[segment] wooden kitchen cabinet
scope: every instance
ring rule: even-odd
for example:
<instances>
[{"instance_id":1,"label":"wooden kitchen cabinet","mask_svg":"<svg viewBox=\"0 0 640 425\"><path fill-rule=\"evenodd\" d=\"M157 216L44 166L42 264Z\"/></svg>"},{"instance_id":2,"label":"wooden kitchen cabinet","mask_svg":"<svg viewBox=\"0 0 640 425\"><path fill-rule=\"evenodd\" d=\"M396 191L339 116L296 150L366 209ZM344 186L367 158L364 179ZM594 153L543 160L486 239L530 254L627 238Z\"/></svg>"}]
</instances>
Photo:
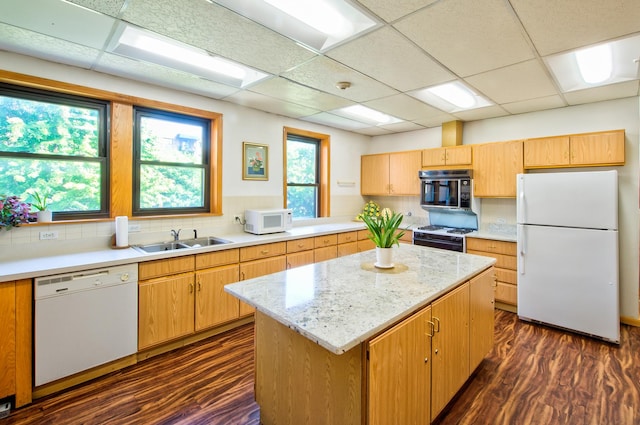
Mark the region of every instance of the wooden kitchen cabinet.
<instances>
[{"instance_id":1,"label":"wooden kitchen cabinet","mask_svg":"<svg viewBox=\"0 0 640 425\"><path fill-rule=\"evenodd\" d=\"M519 140L515 141L483 144L479 145L472 145L473 149L473 172L474 196L479 197L516 197L516 175L524 172L523 155L523 141Z\"/></svg>"},{"instance_id":2,"label":"wooden kitchen cabinet","mask_svg":"<svg viewBox=\"0 0 640 425\"><path fill-rule=\"evenodd\" d=\"M430 326L431 316L430 305L369 342L368 347L368 421L368 425L408 424L429 424L431 416L430 410L431 400L431 333L434 329Z\"/></svg>"},{"instance_id":3,"label":"wooden kitchen cabinet","mask_svg":"<svg viewBox=\"0 0 640 425\"><path fill-rule=\"evenodd\" d=\"M356 230L351 232L344 232L338 234L337 256L340 257L357 253L358 251L357 245L358 239Z\"/></svg>"},{"instance_id":4,"label":"wooden kitchen cabinet","mask_svg":"<svg viewBox=\"0 0 640 425\"><path fill-rule=\"evenodd\" d=\"M2 336L0 339L0 365L3 365L0 369L0 399L12 395L16 394L16 374L17 370L16 357L16 341L17 337L16 328L16 292L15 281L0 283L0 329L2 329Z\"/></svg>"},{"instance_id":5,"label":"wooden kitchen cabinet","mask_svg":"<svg viewBox=\"0 0 640 425\"><path fill-rule=\"evenodd\" d=\"M303 266L314 262L314 237L306 238L287 241L286 248L287 256L286 254L287 269Z\"/></svg>"},{"instance_id":6,"label":"wooden kitchen cabinet","mask_svg":"<svg viewBox=\"0 0 640 425\"><path fill-rule=\"evenodd\" d=\"M469 282L470 304L469 317L470 346L469 365L469 372L475 370L486 356L492 350L494 343L494 299L495 277L494 268L491 268L474 277Z\"/></svg>"},{"instance_id":7,"label":"wooden kitchen cabinet","mask_svg":"<svg viewBox=\"0 0 640 425\"><path fill-rule=\"evenodd\" d=\"M195 294L194 273L190 272L162 278L157 278L139 282L139 308L138 349L141 350L174 339L194 333L194 300Z\"/></svg>"},{"instance_id":8,"label":"wooden kitchen cabinet","mask_svg":"<svg viewBox=\"0 0 640 425\"><path fill-rule=\"evenodd\" d=\"M470 347L469 318L469 283L467 282L436 301L432 305L432 320L435 328L432 339L431 387L435 389L431 391L431 420L433 421L466 381L470 374L470 363L469 359Z\"/></svg>"},{"instance_id":9,"label":"wooden kitchen cabinet","mask_svg":"<svg viewBox=\"0 0 640 425\"><path fill-rule=\"evenodd\" d=\"M238 282L239 278L239 264L232 264L196 272L195 324L195 332L212 327L216 325L228 322L239 318L239 300L224 291L224 286L228 284Z\"/></svg>"},{"instance_id":10,"label":"wooden kitchen cabinet","mask_svg":"<svg viewBox=\"0 0 640 425\"><path fill-rule=\"evenodd\" d=\"M452 168L457 168L457 166L472 166L472 149L470 144L465 146L445 147L440 148L424 149L422 152L422 168L428 168L433 167L440 168L446 166Z\"/></svg>"},{"instance_id":11,"label":"wooden kitchen cabinet","mask_svg":"<svg viewBox=\"0 0 640 425\"><path fill-rule=\"evenodd\" d=\"M467 248L467 253L492 257L496 259L495 270L496 279L495 296L495 307L512 312L517 312L517 245L515 242L468 237L466 238Z\"/></svg>"},{"instance_id":12,"label":"wooden kitchen cabinet","mask_svg":"<svg viewBox=\"0 0 640 425\"><path fill-rule=\"evenodd\" d=\"M189 256L185 256L166 259L149 261L140 263L138 271L138 278L140 281L160 277L164 277L181 273L190 272L194 271L195 263L194 256L190 255Z\"/></svg>"},{"instance_id":13,"label":"wooden kitchen cabinet","mask_svg":"<svg viewBox=\"0 0 640 425\"><path fill-rule=\"evenodd\" d=\"M331 234L329 235L318 236L314 238L314 261L319 262L337 258L337 234Z\"/></svg>"},{"instance_id":14,"label":"wooden kitchen cabinet","mask_svg":"<svg viewBox=\"0 0 640 425\"><path fill-rule=\"evenodd\" d=\"M625 134L624 130L609 131L530 139L524 140L524 168L545 168L624 165L625 161Z\"/></svg>"},{"instance_id":15,"label":"wooden kitchen cabinet","mask_svg":"<svg viewBox=\"0 0 640 425\"><path fill-rule=\"evenodd\" d=\"M363 155L361 158L361 195L391 195L395 196L420 195L420 182L418 176L418 172L421 168L422 160L422 151L407 151L405 152L400 152L370 155Z\"/></svg>"},{"instance_id":16,"label":"wooden kitchen cabinet","mask_svg":"<svg viewBox=\"0 0 640 425\"><path fill-rule=\"evenodd\" d=\"M357 248L358 252L361 252L373 249L376 247L375 243L370 239L368 238L369 232L368 230L359 230L357 233L358 240L357 243Z\"/></svg>"},{"instance_id":17,"label":"wooden kitchen cabinet","mask_svg":"<svg viewBox=\"0 0 640 425\"><path fill-rule=\"evenodd\" d=\"M240 263L240 280L250 279L261 276L286 270L286 255L278 255L278 256ZM255 311L255 308L245 303L240 302L240 316L251 314ZM276 250L271 247L270 252L276 252ZM258 252L263 252L268 249L264 249L262 250L258 250ZM247 247L251 249L256 247ZM245 248L241 248L242 252Z\"/></svg>"},{"instance_id":18,"label":"wooden kitchen cabinet","mask_svg":"<svg viewBox=\"0 0 640 425\"><path fill-rule=\"evenodd\" d=\"M251 246L240 248L240 262L244 262L259 259L267 258L275 256L285 255L287 251L287 242L276 242L272 243Z\"/></svg>"}]
</instances>

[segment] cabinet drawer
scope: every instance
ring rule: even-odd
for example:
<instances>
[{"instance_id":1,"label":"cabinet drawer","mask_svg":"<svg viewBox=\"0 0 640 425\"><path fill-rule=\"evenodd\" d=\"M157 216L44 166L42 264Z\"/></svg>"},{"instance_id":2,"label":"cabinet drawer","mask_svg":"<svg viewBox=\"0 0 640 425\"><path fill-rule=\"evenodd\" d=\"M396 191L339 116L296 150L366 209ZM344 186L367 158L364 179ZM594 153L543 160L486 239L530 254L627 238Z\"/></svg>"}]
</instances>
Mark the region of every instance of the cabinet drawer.
<instances>
[{"instance_id":1,"label":"cabinet drawer","mask_svg":"<svg viewBox=\"0 0 640 425\"><path fill-rule=\"evenodd\" d=\"M515 270L511 270L499 268L495 267L496 276L497 280L501 282L509 283L515 285L517 284L517 273Z\"/></svg>"},{"instance_id":2,"label":"cabinet drawer","mask_svg":"<svg viewBox=\"0 0 640 425\"><path fill-rule=\"evenodd\" d=\"M483 251L478 251L467 249L467 253L495 258L497 260L495 266L506 269L515 270L517 269L517 257L512 255L497 254Z\"/></svg>"},{"instance_id":3,"label":"cabinet drawer","mask_svg":"<svg viewBox=\"0 0 640 425\"><path fill-rule=\"evenodd\" d=\"M330 246L338 244L337 243L337 235L335 234L329 234L331 235L318 236L314 238L314 247L317 248Z\"/></svg>"},{"instance_id":4,"label":"cabinet drawer","mask_svg":"<svg viewBox=\"0 0 640 425\"><path fill-rule=\"evenodd\" d=\"M357 248L358 252L360 252L374 249L376 247L375 243L372 240L366 239L362 240L358 240L357 244Z\"/></svg>"},{"instance_id":5,"label":"cabinet drawer","mask_svg":"<svg viewBox=\"0 0 640 425\"><path fill-rule=\"evenodd\" d=\"M243 262L257 259L266 258L279 255L282 255L286 253L286 242L276 242L278 243L273 243L254 246L240 248L240 261Z\"/></svg>"},{"instance_id":6,"label":"cabinet drawer","mask_svg":"<svg viewBox=\"0 0 640 425\"><path fill-rule=\"evenodd\" d=\"M201 254L197 254L195 260L195 265L196 269L200 269L220 266L230 264L239 263L239 249L237 248L235 249L225 250Z\"/></svg>"},{"instance_id":7,"label":"cabinet drawer","mask_svg":"<svg viewBox=\"0 0 640 425\"><path fill-rule=\"evenodd\" d=\"M306 250L308 251L303 251L295 253L287 254L286 258L287 264L287 269L298 267L309 264L312 264L314 261L314 250Z\"/></svg>"},{"instance_id":8,"label":"cabinet drawer","mask_svg":"<svg viewBox=\"0 0 640 425\"><path fill-rule=\"evenodd\" d=\"M325 247L318 248L314 250L314 261L317 262L325 261L331 259L337 258L337 246L329 246Z\"/></svg>"},{"instance_id":9,"label":"cabinet drawer","mask_svg":"<svg viewBox=\"0 0 640 425\"><path fill-rule=\"evenodd\" d=\"M498 281L497 283L495 295L495 301L501 302L512 305L517 305L517 286Z\"/></svg>"},{"instance_id":10,"label":"cabinet drawer","mask_svg":"<svg viewBox=\"0 0 640 425\"><path fill-rule=\"evenodd\" d=\"M370 234L369 230L359 230L357 233L358 240L368 240L368 235Z\"/></svg>"},{"instance_id":11,"label":"cabinet drawer","mask_svg":"<svg viewBox=\"0 0 640 425\"><path fill-rule=\"evenodd\" d=\"M293 253L303 251L310 250L314 248L314 238L306 238L300 239L295 240L287 241L286 246L286 253Z\"/></svg>"},{"instance_id":12,"label":"cabinet drawer","mask_svg":"<svg viewBox=\"0 0 640 425\"><path fill-rule=\"evenodd\" d=\"M354 232L349 232L339 233L337 236L337 243L339 244L343 244L351 242L356 242L358 237L357 235L357 231L352 231Z\"/></svg>"},{"instance_id":13,"label":"cabinet drawer","mask_svg":"<svg viewBox=\"0 0 640 425\"><path fill-rule=\"evenodd\" d=\"M467 250L484 251L492 253L511 255L515 256L517 251L516 244L515 242L503 241L487 239L473 238L466 238Z\"/></svg>"},{"instance_id":14,"label":"cabinet drawer","mask_svg":"<svg viewBox=\"0 0 640 425\"><path fill-rule=\"evenodd\" d=\"M144 262L139 264L139 280L143 280L187 272L193 271L195 264L194 255L190 255L188 256L178 257L174 258Z\"/></svg>"}]
</instances>

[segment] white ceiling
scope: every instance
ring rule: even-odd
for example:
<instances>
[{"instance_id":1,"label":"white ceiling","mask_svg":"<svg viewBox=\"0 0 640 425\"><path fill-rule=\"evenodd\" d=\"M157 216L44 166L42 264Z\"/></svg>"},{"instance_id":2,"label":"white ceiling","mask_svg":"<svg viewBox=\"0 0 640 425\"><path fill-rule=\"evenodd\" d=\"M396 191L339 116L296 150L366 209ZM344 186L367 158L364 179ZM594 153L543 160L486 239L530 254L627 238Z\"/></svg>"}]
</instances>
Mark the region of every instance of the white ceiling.
<instances>
[{"instance_id":1,"label":"white ceiling","mask_svg":"<svg viewBox=\"0 0 640 425\"><path fill-rule=\"evenodd\" d=\"M0 49L173 88L239 104L269 112L369 135L381 135L438 126L450 120L469 121L639 95L639 79L602 87L563 93L543 60L546 56L609 40L640 34L640 0L351 0L381 24L369 32L320 54L302 47L295 42L217 4L201 0L4 0L0 18ZM175 70L118 56L106 50L120 20L228 58L270 74L270 78L243 89L223 85ZM459 79L496 104L485 108L450 114L430 106L409 95L413 90ZM333 114L331 110L359 103L407 121L402 123L376 127ZM340 81L351 81L352 87L342 91L334 85Z\"/></svg>"}]
</instances>

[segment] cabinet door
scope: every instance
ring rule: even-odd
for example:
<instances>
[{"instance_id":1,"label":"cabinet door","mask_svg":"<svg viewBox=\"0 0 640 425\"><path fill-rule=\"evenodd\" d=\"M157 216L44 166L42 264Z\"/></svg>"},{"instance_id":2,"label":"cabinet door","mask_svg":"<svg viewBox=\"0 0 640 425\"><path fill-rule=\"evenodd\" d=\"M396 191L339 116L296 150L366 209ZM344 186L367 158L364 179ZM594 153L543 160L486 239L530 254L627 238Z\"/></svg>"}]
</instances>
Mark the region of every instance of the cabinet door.
<instances>
[{"instance_id":1,"label":"cabinet door","mask_svg":"<svg viewBox=\"0 0 640 425\"><path fill-rule=\"evenodd\" d=\"M230 321L239 317L239 300L224 291L224 285L239 281L239 265L235 264L202 271L196 273L196 301L195 330L198 331L212 326Z\"/></svg>"},{"instance_id":2,"label":"cabinet door","mask_svg":"<svg viewBox=\"0 0 640 425\"><path fill-rule=\"evenodd\" d=\"M240 280L244 280L282 271L286 270L286 259L284 255L276 257L252 261L240 264ZM240 314L241 316L253 313L255 309L246 303L240 302Z\"/></svg>"},{"instance_id":3,"label":"cabinet door","mask_svg":"<svg viewBox=\"0 0 640 425\"><path fill-rule=\"evenodd\" d=\"M433 148L431 149L426 149L422 150L422 167L442 166L446 164L446 148Z\"/></svg>"},{"instance_id":4,"label":"cabinet door","mask_svg":"<svg viewBox=\"0 0 640 425\"><path fill-rule=\"evenodd\" d=\"M389 194L394 195L420 195L420 180L417 174L421 168L421 164L422 160L421 151L409 151L389 154L389 177L390 187Z\"/></svg>"},{"instance_id":5,"label":"cabinet door","mask_svg":"<svg viewBox=\"0 0 640 425\"><path fill-rule=\"evenodd\" d=\"M470 287L470 344L469 369L470 373L474 371L488 353L492 350L494 343L494 295L495 281L494 268L492 267L471 279L469 283Z\"/></svg>"},{"instance_id":6,"label":"cabinet door","mask_svg":"<svg viewBox=\"0 0 640 425\"><path fill-rule=\"evenodd\" d=\"M2 336L0 338L0 372L0 399L16 393L16 292L15 281L10 282L0 283L0 327Z\"/></svg>"},{"instance_id":7,"label":"cabinet door","mask_svg":"<svg viewBox=\"0 0 640 425\"><path fill-rule=\"evenodd\" d=\"M431 387L430 383L431 367L430 361L431 353L431 342L429 321L431 317L431 307L427 307L373 340L369 344L368 383L368 425L417 425L430 423L430 409ZM435 386L435 392L440 390Z\"/></svg>"},{"instance_id":8,"label":"cabinet door","mask_svg":"<svg viewBox=\"0 0 640 425\"><path fill-rule=\"evenodd\" d=\"M577 135L572 135L570 139L571 149L571 165L587 165L594 164L601 165L608 164L612 165L619 164L624 164L625 160L624 139L624 130L617 131Z\"/></svg>"},{"instance_id":9,"label":"cabinet door","mask_svg":"<svg viewBox=\"0 0 640 425\"><path fill-rule=\"evenodd\" d=\"M291 254L287 254L286 259L287 257L287 269L298 267L309 264L312 264L314 261L314 250L308 250Z\"/></svg>"},{"instance_id":10,"label":"cabinet door","mask_svg":"<svg viewBox=\"0 0 640 425\"><path fill-rule=\"evenodd\" d=\"M516 175L524 172L523 163L523 141L513 141L511 142L491 143L480 145L473 145L473 150L474 164L473 168L474 186L474 196L481 197L516 197Z\"/></svg>"},{"instance_id":11,"label":"cabinet door","mask_svg":"<svg viewBox=\"0 0 640 425\"><path fill-rule=\"evenodd\" d=\"M472 149L470 145L468 146L463 146L447 148L446 151L446 165L472 165Z\"/></svg>"},{"instance_id":12,"label":"cabinet door","mask_svg":"<svg viewBox=\"0 0 640 425\"><path fill-rule=\"evenodd\" d=\"M389 192L389 154L380 154L378 155L363 155L361 158L361 195L387 195Z\"/></svg>"},{"instance_id":13,"label":"cabinet door","mask_svg":"<svg viewBox=\"0 0 640 425\"><path fill-rule=\"evenodd\" d=\"M337 258L337 246L333 245L335 246L331 246L320 248L314 249L314 262L319 262Z\"/></svg>"},{"instance_id":14,"label":"cabinet door","mask_svg":"<svg viewBox=\"0 0 640 425\"><path fill-rule=\"evenodd\" d=\"M344 243L337 246L337 256L340 257L357 253L358 251L357 245L357 241L353 241L355 242Z\"/></svg>"},{"instance_id":15,"label":"cabinet door","mask_svg":"<svg viewBox=\"0 0 640 425\"><path fill-rule=\"evenodd\" d=\"M435 419L442 410L466 381L469 375L469 284L468 282L444 296L432 304L432 320L435 325L435 331L432 340L432 389L431 420Z\"/></svg>"},{"instance_id":16,"label":"cabinet door","mask_svg":"<svg viewBox=\"0 0 640 425\"><path fill-rule=\"evenodd\" d=\"M139 282L139 317L138 346L139 350L182 336L188 335L194 332L194 273L188 273L144 282Z\"/></svg>"},{"instance_id":17,"label":"cabinet door","mask_svg":"<svg viewBox=\"0 0 640 425\"><path fill-rule=\"evenodd\" d=\"M571 164L569 159L570 149L569 136L560 136L558 137L551 137L525 140L523 145L524 165L525 168L547 167L554 167Z\"/></svg>"}]
</instances>

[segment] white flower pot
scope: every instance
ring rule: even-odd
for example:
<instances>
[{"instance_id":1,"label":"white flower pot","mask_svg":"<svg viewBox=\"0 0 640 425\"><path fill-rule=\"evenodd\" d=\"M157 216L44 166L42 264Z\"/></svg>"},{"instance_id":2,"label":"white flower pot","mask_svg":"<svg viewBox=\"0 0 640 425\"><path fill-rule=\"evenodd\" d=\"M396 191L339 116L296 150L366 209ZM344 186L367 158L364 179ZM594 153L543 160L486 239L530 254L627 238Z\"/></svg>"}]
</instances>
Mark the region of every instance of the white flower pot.
<instances>
[{"instance_id":1,"label":"white flower pot","mask_svg":"<svg viewBox=\"0 0 640 425\"><path fill-rule=\"evenodd\" d=\"M52 211L48 210L44 210L42 211L37 211L37 222L40 223L52 222Z\"/></svg>"},{"instance_id":2,"label":"white flower pot","mask_svg":"<svg viewBox=\"0 0 640 425\"><path fill-rule=\"evenodd\" d=\"M393 260L393 248L386 248L376 247L376 263L373 265L378 268L390 268L394 267Z\"/></svg>"}]
</instances>

